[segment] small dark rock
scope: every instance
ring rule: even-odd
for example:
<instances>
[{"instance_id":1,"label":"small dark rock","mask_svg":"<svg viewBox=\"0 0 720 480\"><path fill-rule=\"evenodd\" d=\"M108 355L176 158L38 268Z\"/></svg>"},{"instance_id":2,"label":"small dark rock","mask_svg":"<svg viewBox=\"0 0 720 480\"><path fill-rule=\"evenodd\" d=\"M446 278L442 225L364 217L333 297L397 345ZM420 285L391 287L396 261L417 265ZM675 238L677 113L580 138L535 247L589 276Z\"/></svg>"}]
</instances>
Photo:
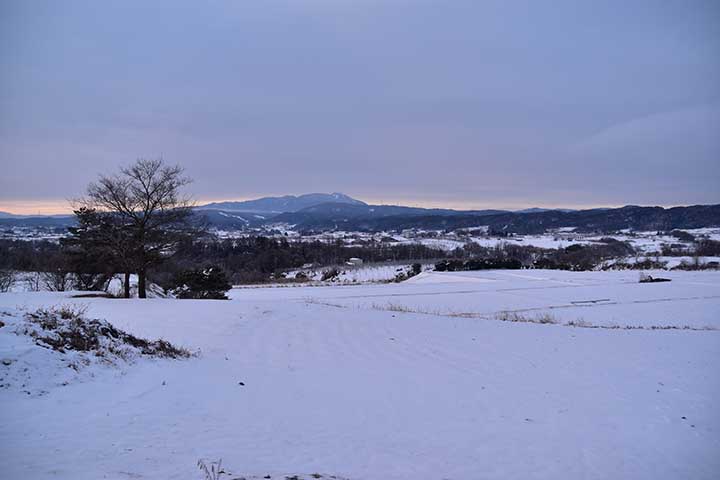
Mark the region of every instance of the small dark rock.
<instances>
[{"instance_id":1,"label":"small dark rock","mask_svg":"<svg viewBox=\"0 0 720 480\"><path fill-rule=\"evenodd\" d=\"M243 382L238 382L238 385L243 386L245 386L245 383Z\"/></svg>"}]
</instances>

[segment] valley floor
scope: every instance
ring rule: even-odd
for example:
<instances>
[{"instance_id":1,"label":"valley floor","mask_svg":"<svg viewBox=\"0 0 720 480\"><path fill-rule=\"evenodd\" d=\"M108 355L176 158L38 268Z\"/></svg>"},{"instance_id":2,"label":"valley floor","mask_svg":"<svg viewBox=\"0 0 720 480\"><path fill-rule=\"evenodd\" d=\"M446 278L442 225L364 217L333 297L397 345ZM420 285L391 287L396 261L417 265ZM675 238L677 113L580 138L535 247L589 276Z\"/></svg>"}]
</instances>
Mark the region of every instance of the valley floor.
<instances>
[{"instance_id":1,"label":"valley floor","mask_svg":"<svg viewBox=\"0 0 720 480\"><path fill-rule=\"evenodd\" d=\"M74 299L67 293L0 293L0 309L8 319L43 306L73 303L88 305L88 316L106 319L116 326L148 338L161 337L201 353L190 360L142 360L119 369L97 366L66 385L59 385L58 364L34 364L35 354L5 327L0 328L0 369L27 368L25 386L8 381L0 390L0 478L97 478L203 479L196 462L221 460L228 479L322 475L354 480L393 479L711 479L720 476L720 374L720 272L655 272L673 281L640 285L637 272L564 272L539 270L442 273L424 273L402 284L238 289L231 292L232 301Z\"/></svg>"}]
</instances>

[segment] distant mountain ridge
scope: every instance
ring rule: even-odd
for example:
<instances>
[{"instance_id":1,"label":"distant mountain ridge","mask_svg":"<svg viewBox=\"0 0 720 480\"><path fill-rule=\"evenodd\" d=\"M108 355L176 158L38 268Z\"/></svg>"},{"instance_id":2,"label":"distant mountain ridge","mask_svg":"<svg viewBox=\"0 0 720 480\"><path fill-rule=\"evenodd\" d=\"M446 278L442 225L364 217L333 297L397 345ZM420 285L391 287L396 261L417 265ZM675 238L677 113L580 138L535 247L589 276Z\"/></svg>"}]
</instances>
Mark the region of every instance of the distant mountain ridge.
<instances>
[{"instance_id":1,"label":"distant mountain ridge","mask_svg":"<svg viewBox=\"0 0 720 480\"><path fill-rule=\"evenodd\" d=\"M64 214L16 214L4 211L0 211L0 219L14 219L37 218L60 218L60 219L73 217L74 215L72 213Z\"/></svg>"},{"instance_id":2,"label":"distant mountain ridge","mask_svg":"<svg viewBox=\"0 0 720 480\"><path fill-rule=\"evenodd\" d=\"M465 214L480 216L496 214L507 212L500 210L459 211L450 209L435 209L390 205L361 205L337 203L324 203L315 206L306 208L296 212L287 212L272 218L274 222L299 223L308 222L344 222L350 219L375 219L391 217L441 216L453 216Z\"/></svg>"},{"instance_id":3,"label":"distant mountain ridge","mask_svg":"<svg viewBox=\"0 0 720 480\"><path fill-rule=\"evenodd\" d=\"M223 202L204 206L200 209L207 217L210 224L222 229L242 229L274 224L287 224L300 231L384 231L408 229L447 230L484 226L496 232L517 233L540 233L557 228L574 227L579 232L611 232L625 229L638 230L669 230L680 228L720 227L720 205L701 205L668 208L635 206L631 205L620 208L597 208L584 210L532 208L517 211L499 210L460 210L367 204L343 194L312 194L299 196L271 197L245 202ZM232 209L218 208L229 205Z\"/></svg>"},{"instance_id":4,"label":"distant mountain ridge","mask_svg":"<svg viewBox=\"0 0 720 480\"><path fill-rule=\"evenodd\" d=\"M483 215L491 213L513 213L509 210L488 209L480 210L458 210L437 208L410 207L398 205L371 205L342 193L335 192L330 194L320 193L313 193L296 196L292 195L265 197L244 201L230 201L214 202L196 207L201 210L218 210L230 212L277 214L290 213L305 210L309 213L314 210L307 210L319 207L314 213L327 212L340 208L344 209L344 205L366 207L366 210L349 208L344 213L354 212L353 216L358 216L359 213L364 212L371 216L387 216L391 214L422 214L455 215L461 213L478 214ZM529 208L515 211L514 213L534 213L550 211L570 212L575 210L569 209ZM338 204L343 204L339 208Z\"/></svg>"},{"instance_id":5,"label":"distant mountain ridge","mask_svg":"<svg viewBox=\"0 0 720 480\"><path fill-rule=\"evenodd\" d=\"M322 206L276 216L273 221L292 224L299 230L385 231L406 229L447 230L484 226L496 232L527 234L542 233L552 229L574 227L579 232L611 232L627 229L639 231L666 231L674 229L688 229L708 227L720 227L720 205L699 205L673 208L629 206L612 209L594 209L573 211L551 210L525 213L488 211L452 211L440 213L429 210L409 213L381 215L375 214L357 214L357 209L347 209L341 206L328 208ZM373 210L379 206L367 206Z\"/></svg>"},{"instance_id":6,"label":"distant mountain ridge","mask_svg":"<svg viewBox=\"0 0 720 480\"><path fill-rule=\"evenodd\" d=\"M320 193L311 193L298 196L290 195L278 197L265 197L253 200L233 202L234 201L220 202L216 202L204 205L198 208L204 210L208 209L230 211L275 214L294 212L326 203L339 203L344 204L366 206L367 204L342 193L335 192L330 194Z\"/></svg>"},{"instance_id":7,"label":"distant mountain ridge","mask_svg":"<svg viewBox=\"0 0 720 480\"><path fill-rule=\"evenodd\" d=\"M499 210L459 210L388 205L371 205L341 193L312 193L308 195L271 197L239 202L217 202L197 207L196 214L204 216L209 226L221 230L245 230L282 224L289 225L296 231L330 231L334 230L375 232L408 229L437 230L454 230L459 228L486 227L495 232L526 234L541 233L554 229L574 227L578 232L612 232L626 229L643 231L720 227L720 205L700 205L666 208L629 205L621 208L600 208L580 210L532 208L517 211ZM22 216L1 212L0 227L64 227L74 224L74 216Z\"/></svg>"}]
</instances>

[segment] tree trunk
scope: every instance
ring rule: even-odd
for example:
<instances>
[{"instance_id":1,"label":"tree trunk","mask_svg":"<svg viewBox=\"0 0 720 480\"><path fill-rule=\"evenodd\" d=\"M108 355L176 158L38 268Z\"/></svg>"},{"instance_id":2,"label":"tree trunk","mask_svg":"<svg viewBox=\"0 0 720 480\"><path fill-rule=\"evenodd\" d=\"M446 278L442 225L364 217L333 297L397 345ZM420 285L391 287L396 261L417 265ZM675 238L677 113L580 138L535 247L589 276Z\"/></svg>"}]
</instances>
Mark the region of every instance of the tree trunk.
<instances>
[{"instance_id":1,"label":"tree trunk","mask_svg":"<svg viewBox=\"0 0 720 480\"><path fill-rule=\"evenodd\" d=\"M139 271L138 272L138 297L141 298L145 298L147 297L146 292L146 273L144 269Z\"/></svg>"},{"instance_id":2,"label":"tree trunk","mask_svg":"<svg viewBox=\"0 0 720 480\"><path fill-rule=\"evenodd\" d=\"M124 275L124 288L123 290L124 298L130 298L130 274L131 273L127 272Z\"/></svg>"}]
</instances>

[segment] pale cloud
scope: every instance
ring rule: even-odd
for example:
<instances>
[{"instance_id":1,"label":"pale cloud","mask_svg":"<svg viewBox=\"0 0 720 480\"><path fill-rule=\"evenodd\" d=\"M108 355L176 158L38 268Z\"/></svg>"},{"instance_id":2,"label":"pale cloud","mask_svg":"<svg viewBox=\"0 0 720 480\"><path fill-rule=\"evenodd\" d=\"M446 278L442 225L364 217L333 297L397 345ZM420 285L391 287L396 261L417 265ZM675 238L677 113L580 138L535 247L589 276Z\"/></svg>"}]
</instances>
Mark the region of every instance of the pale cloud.
<instances>
[{"instance_id":1,"label":"pale cloud","mask_svg":"<svg viewBox=\"0 0 720 480\"><path fill-rule=\"evenodd\" d=\"M159 156L184 165L196 181L192 189L198 198L237 198L268 194L341 191L367 199L468 206L714 203L719 201L717 106L720 99L720 3L709 1L669 2L642 0L636 2L421 0L289 0L226 2L28 2L10 0L0 6L0 200L56 200L76 196L99 172L112 170L139 157Z\"/></svg>"}]
</instances>

